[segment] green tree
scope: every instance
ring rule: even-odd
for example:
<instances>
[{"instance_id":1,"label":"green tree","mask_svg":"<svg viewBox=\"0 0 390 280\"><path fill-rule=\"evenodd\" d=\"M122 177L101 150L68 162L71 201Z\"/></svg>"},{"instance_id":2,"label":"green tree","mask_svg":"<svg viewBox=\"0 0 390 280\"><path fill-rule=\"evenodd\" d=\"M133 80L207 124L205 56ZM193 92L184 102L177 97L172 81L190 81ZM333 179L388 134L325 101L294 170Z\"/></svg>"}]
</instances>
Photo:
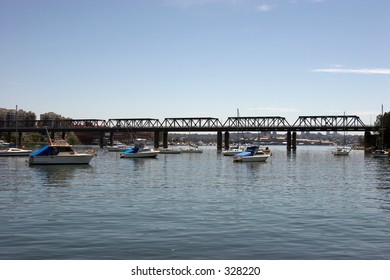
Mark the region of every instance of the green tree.
<instances>
[{"instance_id":1,"label":"green tree","mask_svg":"<svg viewBox=\"0 0 390 280\"><path fill-rule=\"evenodd\" d=\"M67 142L71 145L74 145L76 141L76 137L74 135L70 134L67 138Z\"/></svg>"},{"instance_id":2,"label":"green tree","mask_svg":"<svg viewBox=\"0 0 390 280\"><path fill-rule=\"evenodd\" d=\"M375 122L375 125L379 127L379 134L378 136L379 138L377 142L379 145L383 145L385 147L390 147L390 112L386 112L383 114L383 118L382 119L382 115L378 115ZM383 138L383 142L382 144L382 140ZM383 131L382 129L383 126Z\"/></svg>"}]
</instances>

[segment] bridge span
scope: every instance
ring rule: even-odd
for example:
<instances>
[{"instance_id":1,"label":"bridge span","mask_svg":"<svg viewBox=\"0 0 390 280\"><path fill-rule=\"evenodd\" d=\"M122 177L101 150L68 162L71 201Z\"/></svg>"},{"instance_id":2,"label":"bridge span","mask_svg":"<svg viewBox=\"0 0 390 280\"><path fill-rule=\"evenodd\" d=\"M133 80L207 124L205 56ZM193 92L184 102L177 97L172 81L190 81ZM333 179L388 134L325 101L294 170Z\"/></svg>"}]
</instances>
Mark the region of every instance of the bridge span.
<instances>
[{"instance_id":1,"label":"bridge span","mask_svg":"<svg viewBox=\"0 0 390 280\"><path fill-rule=\"evenodd\" d=\"M96 119L70 119L40 120L30 121L32 120L4 121L0 121L0 132L8 132L10 139L10 134L16 131L20 134L18 139L21 139L21 133L26 132L37 132L44 133L46 129L52 133L57 132L62 132L64 137L66 133L73 132L100 132L101 144L105 133L110 133L112 142L112 135L116 132L154 132L154 139L155 147L159 147L160 133L162 133L164 147L167 147L168 132L217 132L217 147L222 150L222 133L225 133L224 141L225 143L225 148L229 146L229 132L246 131L257 132L266 131L287 132L287 149L296 148L296 132L301 131L357 131L364 132L366 137L369 137L370 133L374 131L378 131L379 127L365 125L361 119L355 115L336 115L334 116L300 116L292 125L283 117L278 116L238 117L229 117L225 122L221 122L218 118L204 117L166 118L162 121L158 119L148 118L110 119L106 120Z\"/></svg>"}]
</instances>

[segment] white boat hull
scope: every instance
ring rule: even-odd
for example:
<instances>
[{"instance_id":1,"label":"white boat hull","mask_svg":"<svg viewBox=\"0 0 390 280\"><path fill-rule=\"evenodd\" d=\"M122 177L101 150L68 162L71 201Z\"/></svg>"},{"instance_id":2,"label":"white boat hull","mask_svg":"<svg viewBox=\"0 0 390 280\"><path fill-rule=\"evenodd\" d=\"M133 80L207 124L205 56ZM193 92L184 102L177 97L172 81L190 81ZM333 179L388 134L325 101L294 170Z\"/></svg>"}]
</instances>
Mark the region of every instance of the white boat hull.
<instances>
[{"instance_id":1,"label":"white boat hull","mask_svg":"<svg viewBox=\"0 0 390 280\"><path fill-rule=\"evenodd\" d=\"M223 155L226 156L233 156L244 151L243 149L235 149L231 150L227 150L222 152Z\"/></svg>"},{"instance_id":2,"label":"white boat hull","mask_svg":"<svg viewBox=\"0 0 390 280\"><path fill-rule=\"evenodd\" d=\"M271 156L267 155L254 155L252 156L233 156L233 161L236 162L264 162Z\"/></svg>"},{"instance_id":3,"label":"white boat hull","mask_svg":"<svg viewBox=\"0 0 390 280\"><path fill-rule=\"evenodd\" d=\"M93 155L79 154L75 155L67 156L30 156L29 160L29 164L32 165L57 165L78 164L89 164L93 157Z\"/></svg>"},{"instance_id":4,"label":"white boat hull","mask_svg":"<svg viewBox=\"0 0 390 280\"><path fill-rule=\"evenodd\" d=\"M120 157L123 158L156 158L159 153L159 151L144 151L146 152L129 153L124 153L120 154Z\"/></svg>"},{"instance_id":5,"label":"white boat hull","mask_svg":"<svg viewBox=\"0 0 390 280\"><path fill-rule=\"evenodd\" d=\"M351 150L352 149L347 147L345 148L337 148L336 150L332 151L333 155L338 156L348 156Z\"/></svg>"},{"instance_id":6,"label":"white boat hull","mask_svg":"<svg viewBox=\"0 0 390 280\"><path fill-rule=\"evenodd\" d=\"M6 150L0 150L0 156L29 156L31 154L32 150L27 150L15 148L10 148Z\"/></svg>"},{"instance_id":7,"label":"white boat hull","mask_svg":"<svg viewBox=\"0 0 390 280\"><path fill-rule=\"evenodd\" d=\"M161 149L158 151L162 154L180 154L181 152L180 150L176 149Z\"/></svg>"}]
</instances>

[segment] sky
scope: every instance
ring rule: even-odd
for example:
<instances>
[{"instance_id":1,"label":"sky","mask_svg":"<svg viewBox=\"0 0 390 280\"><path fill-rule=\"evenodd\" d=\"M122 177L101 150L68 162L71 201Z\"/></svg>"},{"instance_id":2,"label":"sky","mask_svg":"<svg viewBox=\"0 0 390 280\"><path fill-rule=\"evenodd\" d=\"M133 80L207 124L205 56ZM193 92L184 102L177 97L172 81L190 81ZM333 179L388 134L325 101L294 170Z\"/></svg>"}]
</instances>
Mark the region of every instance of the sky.
<instances>
[{"instance_id":1,"label":"sky","mask_svg":"<svg viewBox=\"0 0 390 280\"><path fill-rule=\"evenodd\" d=\"M285 116L291 125L299 116L358 115L367 124L373 123L383 104L385 112L390 110L390 0L137 0L0 0L0 108L17 108L37 113L53 112L76 119L153 118L210 117L219 118L222 122L240 112L240 116Z\"/></svg>"}]
</instances>

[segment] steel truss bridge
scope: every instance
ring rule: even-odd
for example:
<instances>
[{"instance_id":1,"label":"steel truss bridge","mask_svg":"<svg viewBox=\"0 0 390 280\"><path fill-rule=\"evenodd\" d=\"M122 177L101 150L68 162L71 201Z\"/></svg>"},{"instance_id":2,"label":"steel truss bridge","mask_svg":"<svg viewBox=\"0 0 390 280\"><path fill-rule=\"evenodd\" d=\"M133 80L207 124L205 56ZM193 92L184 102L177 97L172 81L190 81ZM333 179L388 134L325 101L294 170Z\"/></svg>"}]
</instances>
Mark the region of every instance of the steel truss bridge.
<instances>
[{"instance_id":1,"label":"steel truss bridge","mask_svg":"<svg viewBox=\"0 0 390 280\"><path fill-rule=\"evenodd\" d=\"M164 143L168 132L217 132L217 140L218 146L222 140L222 132L225 132L225 147L228 140L228 133L236 131L270 131L287 132L287 138L292 133L299 131L357 131L369 133L373 131L378 131L379 127L365 125L361 119L355 115L338 115L334 116L301 116L291 125L284 117L276 116L254 117L229 117L223 124L218 118L204 117L172 118L165 118L162 122L158 119L147 118L125 119L111 119L107 120L95 119L68 119L25 121L0 121L0 132L39 132L43 133L47 130L51 132L61 132L64 134L67 132L100 132L103 138L104 133L127 132L155 132L155 146L158 146L159 133L163 133Z\"/></svg>"}]
</instances>

